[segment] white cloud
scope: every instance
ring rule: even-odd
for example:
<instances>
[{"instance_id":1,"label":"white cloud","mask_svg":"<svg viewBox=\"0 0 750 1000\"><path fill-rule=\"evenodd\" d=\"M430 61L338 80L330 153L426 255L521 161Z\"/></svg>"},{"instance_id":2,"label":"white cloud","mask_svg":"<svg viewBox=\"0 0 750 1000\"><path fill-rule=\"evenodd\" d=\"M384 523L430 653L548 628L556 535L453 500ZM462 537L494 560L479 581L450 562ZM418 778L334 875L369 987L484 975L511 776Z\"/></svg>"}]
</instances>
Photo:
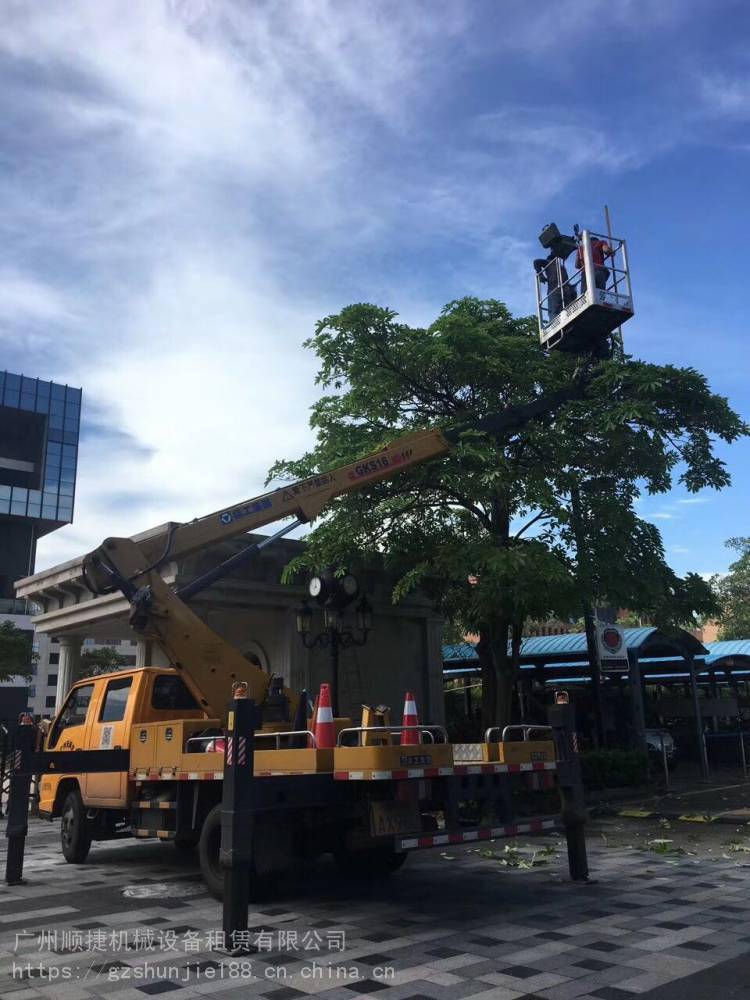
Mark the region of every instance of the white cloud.
<instances>
[{"instance_id":1,"label":"white cloud","mask_svg":"<svg viewBox=\"0 0 750 1000\"><path fill-rule=\"evenodd\" d=\"M590 172L619 172L636 166L658 146L623 124L553 105L525 107L500 89L482 102L483 114L459 114L453 134L443 135L438 110L461 94L467 70L466 55L538 51L539 43L578 52L603 11L626 32L642 30L657 15L637 13L630 0L589 0L559 14L518 4L503 12L504 32L482 31L475 8L437 1L356 5L329 0L295 0L294 4L200 0L78 0L77 4L10 3L0 36L4 86L0 90L0 127L7 167L0 185L0 230L6 255L0 274L0 343L29 372L84 388L84 420L104 427L82 443L75 524L40 542L39 566L74 556L112 533L130 533L170 519L194 517L261 490L265 472L275 457L296 457L310 440L306 411L315 394L314 359L299 348L317 318L352 300L386 301L414 322L432 316L455 289L505 296L519 311L531 309L530 243L515 236L514 222ZM386 266L399 253L415 264ZM672 17L676 4L658 5Z\"/></svg>"},{"instance_id":2,"label":"white cloud","mask_svg":"<svg viewBox=\"0 0 750 1000\"><path fill-rule=\"evenodd\" d=\"M691 550L683 546L675 545L674 546L670 546L669 551L676 554L689 554Z\"/></svg>"},{"instance_id":3,"label":"white cloud","mask_svg":"<svg viewBox=\"0 0 750 1000\"><path fill-rule=\"evenodd\" d=\"M684 505L698 505L708 503L711 498L707 497L695 496L697 497L690 497L678 499L677 503Z\"/></svg>"},{"instance_id":4,"label":"white cloud","mask_svg":"<svg viewBox=\"0 0 750 1000\"><path fill-rule=\"evenodd\" d=\"M648 515L644 515L647 519L656 520L670 520L674 519L675 515L669 512L665 511L661 511Z\"/></svg>"},{"instance_id":5,"label":"white cloud","mask_svg":"<svg viewBox=\"0 0 750 1000\"><path fill-rule=\"evenodd\" d=\"M0 272L0 319L5 322L21 323L29 321L40 322L70 322L76 317L64 294L51 286L35 279L33 276L25 275L14 269L2 268Z\"/></svg>"},{"instance_id":6,"label":"white cloud","mask_svg":"<svg viewBox=\"0 0 750 1000\"><path fill-rule=\"evenodd\" d=\"M724 73L713 73L704 75L699 78L699 87L700 95L706 107L711 113L720 115L729 119L744 120L750 118L750 82L746 74L735 76Z\"/></svg>"}]
</instances>

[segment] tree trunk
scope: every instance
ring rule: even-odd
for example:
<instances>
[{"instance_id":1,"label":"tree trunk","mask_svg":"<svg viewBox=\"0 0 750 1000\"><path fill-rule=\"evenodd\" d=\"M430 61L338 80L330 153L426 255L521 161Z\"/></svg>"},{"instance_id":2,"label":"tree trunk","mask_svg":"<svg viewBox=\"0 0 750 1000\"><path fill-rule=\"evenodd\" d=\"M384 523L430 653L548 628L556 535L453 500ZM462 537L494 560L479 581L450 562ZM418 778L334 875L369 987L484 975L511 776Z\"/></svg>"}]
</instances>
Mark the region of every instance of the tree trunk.
<instances>
[{"instance_id":1,"label":"tree trunk","mask_svg":"<svg viewBox=\"0 0 750 1000\"><path fill-rule=\"evenodd\" d=\"M599 747L606 747L601 690L601 666L594 613L590 605L584 605L583 609L588 658L590 664L592 679L592 691L594 706L594 730L597 742Z\"/></svg>"},{"instance_id":2,"label":"tree trunk","mask_svg":"<svg viewBox=\"0 0 750 1000\"><path fill-rule=\"evenodd\" d=\"M515 670L512 655L508 649L508 636L510 628L510 622L504 618L480 629L480 637L477 647L482 676L482 724L484 731L491 726L504 726L510 724L513 720Z\"/></svg>"},{"instance_id":3,"label":"tree trunk","mask_svg":"<svg viewBox=\"0 0 750 1000\"><path fill-rule=\"evenodd\" d=\"M582 510L579 488L576 484L571 489L571 525L573 529L577 554L577 569L578 583L583 595L583 611L588 657L591 670L594 711L594 730L599 747L605 746L605 737L603 719L601 689L601 664L597 639L591 578L584 518Z\"/></svg>"},{"instance_id":4,"label":"tree trunk","mask_svg":"<svg viewBox=\"0 0 750 1000\"><path fill-rule=\"evenodd\" d=\"M502 674L498 677L498 690L495 711L495 724L502 727L511 724L514 720L514 678L512 673L507 672Z\"/></svg>"},{"instance_id":5,"label":"tree trunk","mask_svg":"<svg viewBox=\"0 0 750 1000\"><path fill-rule=\"evenodd\" d=\"M488 630L482 629L476 649L480 664L482 683L481 720L483 731L494 723L494 716L497 698L497 672L493 646L488 634Z\"/></svg>"}]
</instances>

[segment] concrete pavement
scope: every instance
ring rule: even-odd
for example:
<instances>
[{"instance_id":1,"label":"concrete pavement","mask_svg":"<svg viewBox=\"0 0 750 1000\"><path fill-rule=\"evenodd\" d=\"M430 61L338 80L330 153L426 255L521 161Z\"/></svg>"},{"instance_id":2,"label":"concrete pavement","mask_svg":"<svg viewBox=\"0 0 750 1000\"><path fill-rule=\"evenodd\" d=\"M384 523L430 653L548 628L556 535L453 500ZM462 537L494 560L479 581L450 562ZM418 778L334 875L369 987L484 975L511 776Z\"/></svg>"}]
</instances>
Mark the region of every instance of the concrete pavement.
<instances>
[{"instance_id":1,"label":"concrete pavement","mask_svg":"<svg viewBox=\"0 0 750 1000\"><path fill-rule=\"evenodd\" d=\"M125 841L94 846L87 865L67 866L59 854L57 825L32 822L26 870L30 881L25 887L0 888L0 995L5 1000L139 1000L166 992L181 997L256 997L283 1000L314 994L333 1000L380 992L385 1000L578 1000L620 1000L638 995L660 1000L693 1000L718 994L750 1000L742 969L750 951L750 866L745 853L654 845L652 829L636 847L623 846L600 825L591 828L590 858L595 884L570 885L561 841L551 837L519 841L517 852L501 841L481 848L418 852L394 877L376 884L341 883L325 859L307 871L305 879L278 886L271 899L251 906L248 954L238 960L217 949L221 907L203 891L193 858L184 859L168 844Z\"/></svg>"}]
</instances>

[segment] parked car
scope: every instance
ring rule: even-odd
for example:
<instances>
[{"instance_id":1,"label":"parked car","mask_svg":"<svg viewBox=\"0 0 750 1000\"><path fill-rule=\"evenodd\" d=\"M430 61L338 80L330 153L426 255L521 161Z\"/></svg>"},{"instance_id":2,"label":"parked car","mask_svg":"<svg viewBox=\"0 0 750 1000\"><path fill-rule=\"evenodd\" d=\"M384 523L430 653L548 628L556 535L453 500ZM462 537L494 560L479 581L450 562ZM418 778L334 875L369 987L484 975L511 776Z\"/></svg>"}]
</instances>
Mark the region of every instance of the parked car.
<instances>
[{"instance_id":1,"label":"parked car","mask_svg":"<svg viewBox=\"0 0 750 1000\"><path fill-rule=\"evenodd\" d=\"M656 729L645 729L647 750L653 767L663 768L662 751L662 741L667 760L667 766L670 771L674 769L677 761L676 752L676 745L673 736L668 730L655 728Z\"/></svg>"}]
</instances>

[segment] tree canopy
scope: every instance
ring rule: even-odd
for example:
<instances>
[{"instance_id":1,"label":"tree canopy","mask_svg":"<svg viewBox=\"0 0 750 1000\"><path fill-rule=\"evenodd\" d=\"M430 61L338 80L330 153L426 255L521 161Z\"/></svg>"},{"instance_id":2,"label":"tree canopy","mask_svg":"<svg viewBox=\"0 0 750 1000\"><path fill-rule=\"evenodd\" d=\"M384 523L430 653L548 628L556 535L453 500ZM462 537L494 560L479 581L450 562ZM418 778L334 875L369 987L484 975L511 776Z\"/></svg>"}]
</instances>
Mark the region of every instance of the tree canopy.
<instances>
[{"instance_id":1,"label":"tree canopy","mask_svg":"<svg viewBox=\"0 0 750 1000\"><path fill-rule=\"evenodd\" d=\"M107 647L101 647L83 651L81 655L81 662L80 677L94 676L111 672L122 668L127 662L124 656L114 649Z\"/></svg>"},{"instance_id":2,"label":"tree canopy","mask_svg":"<svg viewBox=\"0 0 750 1000\"><path fill-rule=\"evenodd\" d=\"M584 598L599 597L631 608L687 616L713 601L699 576L680 580L666 564L659 529L638 517L633 504L640 492L662 493L679 481L688 491L728 485L729 473L712 448L716 437L730 442L747 430L724 398L711 393L704 377L693 369L647 364L629 357L591 363L585 392L517 430L500 435L465 429L451 454L337 499L309 536L306 552L288 567L288 577L303 567L352 566L377 556L395 576L394 600L418 586L464 631L478 634L485 720L501 722L510 718L510 692L524 620L579 614ZM539 346L534 318L515 318L500 301L467 298L449 303L429 328L401 324L392 310L368 304L353 305L320 321L307 345L317 354L322 395L311 410L316 446L297 460L276 462L268 477L295 479L333 468L377 449L404 431L434 426L449 428L561 391L581 374L581 358L555 352L546 356Z\"/></svg>"},{"instance_id":3,"label":"tree canopy","mask_svg":"<svg viewBox=\"0 0 750 1000\"><path fill-rule=\"evenodd\" d=\"M730 565L727 574L714 576L712 582L721 608L719 638L723 640L750 638L750 537L735 537L728 540L725 544L739 553L739 558Z\"/></svg>"},{"instance_id":4,"label":"tree canopy","mask_svg":"<svg viewBox=\"0 0 750 1000\"><path fill-rule=\"evenodd\" d=\"M0 682L4 682L15 676L29 679L32 674L32 665L36 657L33 651L32 631L19 629L13 622L7 620L0 622Z\"/></svg>"}]
</instances>

